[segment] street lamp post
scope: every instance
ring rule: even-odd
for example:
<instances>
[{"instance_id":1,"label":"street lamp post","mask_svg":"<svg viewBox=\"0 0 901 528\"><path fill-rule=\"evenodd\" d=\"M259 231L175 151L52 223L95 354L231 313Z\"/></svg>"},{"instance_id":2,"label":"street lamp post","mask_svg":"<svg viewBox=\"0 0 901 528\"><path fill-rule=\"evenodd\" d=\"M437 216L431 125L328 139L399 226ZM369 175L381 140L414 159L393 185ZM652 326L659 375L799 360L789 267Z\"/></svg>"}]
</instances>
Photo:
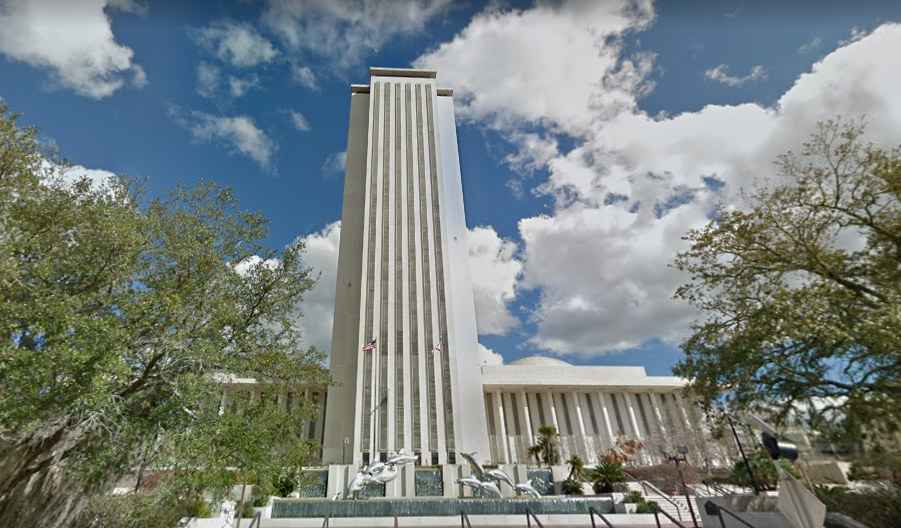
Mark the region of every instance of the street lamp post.
<instances>
[{"instance_id":1,"label":"street lamp post","mask_svg":"<svg viewBox=\"0 0 901 528\"><path fill-rule=\"evenodd\" d=\"M687 461L687 453L690 451L686 445L680 444L676 446L677 455L669 455L669 450L667 445L661 445L657 447L667 462L674 462L682 484L686 500L692 519L695 528L699 528L698 523L683 473L679 464Z\"/></svg>"}]
</instances>

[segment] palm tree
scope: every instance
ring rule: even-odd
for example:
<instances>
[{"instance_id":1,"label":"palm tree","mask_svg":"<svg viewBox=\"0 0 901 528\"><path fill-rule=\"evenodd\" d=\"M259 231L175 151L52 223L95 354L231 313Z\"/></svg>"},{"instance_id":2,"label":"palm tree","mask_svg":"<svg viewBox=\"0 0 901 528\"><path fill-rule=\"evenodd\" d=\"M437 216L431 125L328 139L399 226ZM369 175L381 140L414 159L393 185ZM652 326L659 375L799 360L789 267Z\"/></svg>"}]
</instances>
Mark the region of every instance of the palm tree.
<instances>
[{"instance_id":1,"label":"palm tree","mask_svg":"<svg viewBox=\"0 0 901 528\"><path fill-rule=\"evenodd\" d=\"M582 481L582 474L584 467L584 462L579 456L574 454L565 463L570 467L570 471L568 479L573 479L578 481Z\"/></svg>"},{"instance_id":2,"label":"palm tree","mask_svg":"<svg viewBox=\"0 0 901 528\"><path fill-rule=\"evenodd\" d=\"M595 493L611 493L615 491L614 484L627 481L628 477L623 470L621 465L602 461L596 465L592 473L592 483Z\"/></svg>"},{"instance_id":3,"label":"palm tree","mask_svg":"<svg viewBox=\"0 0 901 528\"><path fill-rule=\"evenodd\" d=\"M558 433L555 426L549 425L543 425L539 427L539 437L537 443L529 448L529 453L539 459L539 463L543 463L549 466L556 465L559 461L559 454L557 449L558 443Z\"/></svg>"}]
</instances>

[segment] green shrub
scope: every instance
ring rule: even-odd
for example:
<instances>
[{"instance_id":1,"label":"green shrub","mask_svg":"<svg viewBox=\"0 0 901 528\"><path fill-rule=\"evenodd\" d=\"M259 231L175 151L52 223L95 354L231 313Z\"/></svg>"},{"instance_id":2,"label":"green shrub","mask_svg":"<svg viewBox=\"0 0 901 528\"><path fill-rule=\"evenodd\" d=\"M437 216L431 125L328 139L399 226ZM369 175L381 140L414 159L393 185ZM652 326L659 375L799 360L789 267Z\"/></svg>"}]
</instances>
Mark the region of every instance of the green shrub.
<instances>
[{"instance_id":1,"label":"green shrub","mask_svg":"<svg viewBox=\"0 0 901 528\"><path fill-rule=\"evenodd\" d=\"M828 511L843 514L865 525L869 528L897 528L901 513L901 492L894 490L875 490L864 492L829 493L818 493L818 497L826 506Z\"/></svg>"},{"instance_id":2,"label":"green shrub","mask_svg":"<svg viewBox=\"0 0 901 528\"><path fill-rule=\"evenodd\" d=\"M272 480L273 491L280 497L286 497L291 493L297 490L297 482L293 475L287 474L282 474Z\"/></svg>"},{"instance_id":3,"label":"green shrub","mask_svg":"<svg viewBox=\"0 0 901 528\"><path fill-rule=\"evenodd\" d=\"M186 505L185 510L187 517L196 518L212 518L212 513L211 508L207 502L203 500L197 500Z\"/></svg>"},{"instance_id":4,"label":"green shrub","mask_svg":"<svg viewBox=\"0 0 901 528\"><path fill-rule=\"evenodd\" d=\"M567 479L562 482L561 487L562 490L565 495L578 495L580 496L584 494L582 487L582 483L580 481L573 479Z\"/></svg>"},{"instance_id":5,"label":"green shrub","mask_svg":"<svg viewBox=\"0 0 901 528\"><path fill-rule=\"evenodd\" d=\"M637 505L636 509L636 513L643 514L651 514L655 513L658 509L658 503L655 501L648 501L643 498Z\"/></svg>"},{"instance_id":6,"label":"green shrub","mask_svg":"<svg viewBox=\"0 0 901 528\"><path fill-rule=\"evenodd\" d=\"M645 499L640 491L631 491L626 494L622 500L622 503L632 503L639 504L646 501Z\"/></svg>"},{"instance_id":7,"label":"green shrub","mask_svg":"<svg viewBox=\"0 0 901 528\"><path fill-rule=\"evenodd\" d=\"M251 502L245 502L241 510L241 518L252 518L255 513L253 508L255 508Z\"/></svg>"}]
</instances>

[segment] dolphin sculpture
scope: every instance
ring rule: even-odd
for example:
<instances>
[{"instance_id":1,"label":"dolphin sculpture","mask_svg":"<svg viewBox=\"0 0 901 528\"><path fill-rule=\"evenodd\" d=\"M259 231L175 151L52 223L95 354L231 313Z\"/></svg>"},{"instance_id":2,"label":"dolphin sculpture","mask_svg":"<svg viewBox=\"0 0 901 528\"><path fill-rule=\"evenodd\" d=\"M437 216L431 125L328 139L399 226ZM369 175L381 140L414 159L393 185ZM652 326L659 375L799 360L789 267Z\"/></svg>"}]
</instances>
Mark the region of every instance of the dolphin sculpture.
<instances>
[{"instance_id":1,"label":"dolphin sculpture","mask_svg":"<svg viewBox=\"0 0 901 528\"><path fill-rule=\"evenodd\" d=\"M373 479L372 475L366 471L362 471L356 474L349 484L344 497L354 497L354 494L362 489Z\"/></svg>"},{"instance_id":2,"label":"dolphin sculpture","mask_svg":"<svg viewBox=\"0 0 901 528\"><path fill-rule=\"evenodd\" d=\"M418 458L417 456L407 453L406 453L403 448L387 460L386 464L391 465L404 465L411 462L415 462Z\"/></svg>"},{"instance_id":3,"label":"dolphin sculpture","mask_svg":"<svg viewBox=\"0 0 901 528\"><path fill-rule=\"evenodd\" d=\"M342 493L342 492L338 491L340 492L335 493L331 498L332 501L336 501L337 500L341 497Z\"/></svg>"},{"instance_id":4,"label":"dolphin sculpture","mask_svg":"<svg viewBox=\"0 0 901 528\"><path fill-rule=\"evenodd\" d=\"M480 490L484 492L487 491L489 494L499 498L501 497L501 493L497 485L492 482L480 482L479 486Z\"/></svg>"},{"instance_id":5,"label":"dolphin sculpture","mask_svg":"<svg viewBox=\"0 0 901 528\"><path fill-rule=\"evenodd\" d=\"M515 484L512 480L506 473L499 469L492 469L490 470L486 470L484 476L492 480L500 482L504 482L508 484L511 488L515 488Z\"/></svg>"},{"instance_id":6,"label":"dolphin sculpture","mask_svg":"<svg viewBox=\"0 0 901 528\"><path fill-rule=\"evenodd\" d=\"M485 471L484 467L480 464L476 458L475 459L476 452L471 453L459 453L470 465L475 476L480 480L484 480Z\"/></svg>"},{"instance_id":7,"label":"dolphin sculpture","mask_svg":"<svg viewBox=\"0 0 901 528\"><path fill-rule=\"evenodd\" d=\"M383 484L391 481L397 478L399 474L396 464L387 464L380 468L378 472L372 475L371 482Z\"/></svg>"},{"instance_id":8,"label":"dolphin sculpture","mask_svg":"<svg viewBox=\"0 0 901 528\"><path fill-rule=\"evenodd\" d=\"M531 478L524 483L518 484L514 486L514 490L524 493L529 496L535 498L540 498L541 494L532 486Z\"/></svg>"},{"instance_id":9,"label":"dolphin sculpture","mask_svg":"<svg viewBox=\"0 0 901 528\"><path fill-rule=\"evenodd\" d=\"M386 464L380 461L375 461L363 469L363 472L372 475L376 474L384 469Z\"/></svg>"},{"instance_id":10,"label":"dolphin sculpture","mask_svg":"<svg viewBox=\"0 0 901 528\"><path fill-rule=\"evenodd\" d=\"M455 480L455 483L464 485L474 489L480 489L481 481L474 477L465 477Z\"/></svg>"}]
</instances>

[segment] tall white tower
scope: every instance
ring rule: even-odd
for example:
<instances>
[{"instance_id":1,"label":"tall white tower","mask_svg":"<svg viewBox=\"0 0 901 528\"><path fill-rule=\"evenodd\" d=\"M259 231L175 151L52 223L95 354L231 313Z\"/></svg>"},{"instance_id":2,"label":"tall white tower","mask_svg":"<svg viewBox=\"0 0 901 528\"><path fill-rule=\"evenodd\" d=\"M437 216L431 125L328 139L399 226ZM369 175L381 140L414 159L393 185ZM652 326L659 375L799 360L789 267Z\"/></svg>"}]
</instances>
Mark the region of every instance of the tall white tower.
<instances>
[{"instance_id":1,"label":"tall white tower","mask_svg":"<svg viewBox=\"0 0 901 528\"><path fill-rule=\"evenodd\" d=\"M475 451L489 455L488 441L469 266L460 168L451 90L437 88L435 71L371 68L369 85L352 85L343 210L330 370L339 385L329 389L323 455L324 463L357 463L381 458L402 448L420 455L421 463L460 463L457 453ZM375 340L376 348L366 351L363 347Z\"/></svg>"}]
</instances>

